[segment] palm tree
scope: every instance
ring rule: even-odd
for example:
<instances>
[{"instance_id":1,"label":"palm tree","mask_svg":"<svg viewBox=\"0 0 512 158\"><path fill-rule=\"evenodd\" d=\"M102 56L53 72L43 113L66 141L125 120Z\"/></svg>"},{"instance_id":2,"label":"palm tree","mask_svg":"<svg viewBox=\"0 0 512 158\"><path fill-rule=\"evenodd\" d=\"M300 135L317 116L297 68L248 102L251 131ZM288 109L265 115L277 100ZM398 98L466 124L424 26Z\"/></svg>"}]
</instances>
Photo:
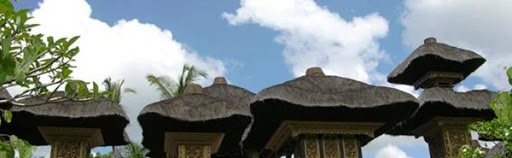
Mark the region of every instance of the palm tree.
<instances>
[{"instance_id":1,"label":"palm tree","mask_svg":"<svg viewBox=\"0 0 512 158\"><path fill-rule=\"evenodd\" d=\"M136 93L136 91L134 89L130 88L122 88L124 83L124 80L114 81L109 77L105 79L102 84L105 86L105 93L106 91L108 95L107 96L110 100L118 104L120 104L122 96L122 94L121 90L123 89L123 92L126 93ZM113 145L112 148L112 155L116 155L116 149Z\"/></svg>"},{"instance_id":2,"label":"palm tree","mask_svg":"<svg viewBox=\"0 0 512 158\"><path fill-rule=\"evenodd\" d=\"M148 82L149 82L151 86L156 86L157 89L160 93L161 98L164 99L169 99L183 94L186 86L191 83L195 82L201 78L205 78L207 77L207 73L203 71L196 68L196 67L185 64L182 69L181 75L179 76L178 81L175 81L168 76L156 76L152 74L147 75L146 78Z\"/></svg>"},{"instance_id":3,"label":"palm tree","mask_svg":"<svg viewBox=\"0 0 512 158\"><path fill-rule=\"evenodd\" d=\"M122 92L124 93L136 93L136 91L134 89L130 88L125 88L123 89L122 87L124 83L124 80L114 81L112 81L110 77L108 78L106 78L103 82L104 87L105 85L105 92L109 93L108 94L108 98L112 101L119 104L121 101L122 96ZM121 92L121 89L122 90L124 91Z\"/></svg>"},{"instance_id":4,"label":"palm tree","mask_svg":"<svg viewBox=\"0 0 512 158\"><path fill-rule=\"evenodd\" d=\"M133 142L128 143L130 144L121 147L119 155L124 158L145 158L145 156L149 151L149 150L145 148L140 144Z\"/></svg>"}]
</instances>

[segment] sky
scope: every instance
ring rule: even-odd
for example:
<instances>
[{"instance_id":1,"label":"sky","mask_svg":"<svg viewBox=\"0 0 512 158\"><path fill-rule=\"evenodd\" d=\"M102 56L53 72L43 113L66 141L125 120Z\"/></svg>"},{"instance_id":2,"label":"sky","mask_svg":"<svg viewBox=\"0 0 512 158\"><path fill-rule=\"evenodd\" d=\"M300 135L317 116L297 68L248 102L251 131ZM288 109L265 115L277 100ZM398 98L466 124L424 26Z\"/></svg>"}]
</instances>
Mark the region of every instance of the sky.
<instances>
[{"instance_id":1,"label":"sky","mask_svg":"<svg viewBox=\"0 0 512 158\"><path fill-rule=\"evenodd\" d=\"M136 89L138 94L126 94L121 102L131 121L126 131L132 140L141 141L142 135L136 117L144 105L160 100L158 92L145 81L146 74L177 76L183 64L192 64L207 72L209 77L199 82L204 86L210 85L215 76L225 76L230 83L247 89L256 93L262 89L303 75L307 67L320 66L326 74L350 78L375 85L393 87L417 96L421 93L408 86L387 83L386 76L428 37L436 37L437 41L458 47L472 50L487 58L487 62L464 81L454 88L458 91L468 91L474 89L504 90L509 88L503 68L512 65L512 29L512 1L508 0L367 0L177 0L164 0L140 1L136 0L24 0L15 2L15 8L28 8L32 10L32 22L42 24L32 31L58 37L81 36L76 45L81 49L76 59L74 77L89 81L101 82L106 77L125 80L125 86ZM363 147L363 157L378 158L428 158L428 146L422 138L406 137L392 137L384 134ZM36 156L48 156L49 147L39 147ZM107 152L109 148L96 148L92 151Z\"/></svg>"}]
</instances>

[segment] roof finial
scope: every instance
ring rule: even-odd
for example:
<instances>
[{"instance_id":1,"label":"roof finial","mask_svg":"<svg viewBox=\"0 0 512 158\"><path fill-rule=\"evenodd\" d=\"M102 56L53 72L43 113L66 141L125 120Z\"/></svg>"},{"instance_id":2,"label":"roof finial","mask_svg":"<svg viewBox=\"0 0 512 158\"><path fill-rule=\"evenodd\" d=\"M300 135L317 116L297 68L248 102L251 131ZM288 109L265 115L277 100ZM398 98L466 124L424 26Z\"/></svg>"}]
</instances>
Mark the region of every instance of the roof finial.
<instances>
[{"instance_id":1,"label":"roof finial","mask_svg":"<svg viewBox=\"0 0 512 158\"><path fill-rule=\"evenodd\" d=\"M226 85L227 83L226 79L223 77L219 77L221 76L217 77L214 79L213 85Z\"/></svg>"},{"instance_id":2,"label":"roof finial","mask_svg":"<svg viewBox=\"0 0 512 158\"><path fill-rule=\"evenodd\" d=\"M325 76L325 75L320 67L310 67L312 68L308 68L306 71L306 75L304 76Z\"/></svg>"},{"instance_id":3,"label":"roof finial","mask_svg":"<svg viewBox=\"0 0 512 158\"><path fill-rule=\"evenodd\" d=\"M424 44L433 44L437 43L437 42L436 38L432 37L429 37L424 40Z\"/></svg>"},{"instance_id":4,"label":"roof finial","mask_svg":"<svg viewBox=\"0 0 512 158\"><path fill-rule=\"evenodd\" d=\"M199 85L194 83L190 83L192 84L189 84L185 87L184 94L202 94L202 87Z\"/></svg>"}]
</instances>

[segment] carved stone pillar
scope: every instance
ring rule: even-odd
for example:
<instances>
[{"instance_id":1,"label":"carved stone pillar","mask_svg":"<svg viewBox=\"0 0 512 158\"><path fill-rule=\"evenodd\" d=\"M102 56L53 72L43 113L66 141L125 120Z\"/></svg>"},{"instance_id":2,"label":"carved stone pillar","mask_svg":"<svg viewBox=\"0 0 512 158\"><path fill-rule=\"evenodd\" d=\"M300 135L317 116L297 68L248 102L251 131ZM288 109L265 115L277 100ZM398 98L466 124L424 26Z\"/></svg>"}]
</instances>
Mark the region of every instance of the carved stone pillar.
<instances>
[{"instance_id":1,"label":"carved stone pillar","mask_svg":"<svg viewBox=\"0 0 512 158\"><path fill-rule=\"evenodd\" d=\"M347 136L340 136L342 137L334 136L308 136L301 139L300 142L300 148L296 151L296 155L301 158L361 158L362 156L360 142L355 137Z\"/></svg>"},{"instance_id":2,"label":"carved stone pillar","mask_svg":"<svg viewBox=\"0 0 512 158\"><path fill-rule=\"evenodd\" d=\"M425 140L429 145L430 155L433 158L456 158L458 154L460 148L464 145L472 145L472 141L471 136L467 128L468 125L481 120L477 118L458 118L440 117L436 117L430 121L413 131L417 136L423 136Z\"/></svg>"},{"instance_id":3,"label":"carved stone pillar","mask_svg":"<svg viewBox=\"0 0 512 158\"><path fill-rule=\"evenodd\" d=\"M38 127L39 130L43 137L51 146L51 158L87 158L90 153L90 148L104 144L102 136L100 129L92 128L76 128L54 127Z\"/></svg>"},{"instance_id":4,"label":"carved stone pillar","mask_svg":"<svg viewBox=\"0 0 512 158\"><path fill-rule=\"evenodd\" d=\"M268 142L265 147L267 150L278 151L286 144L297 141L295 149L295 157L304 158L362 158L361 149L361 143L356 137L356 135L363 135L369 137L374 137L373 132L383 124L381 123L360 123L338 122L310 122L288 121L284 121Z\"/></svg>"},{"instance_id":5,"label":"carved stone pillar","mask_svg":"<svg viewBox=\"0 0 512 158\"><path fill-rule=\"evenodd\" d=\"M178 145L178 158L208 158L212 155L211 150L209 145Z\"/></svg>"},{"instance_id":6,"label":"carved stone pillar","mask_svg":"<svg viewBox=\"0 0 512 158\"><path fill-rule=\"evenodd\" d=\"M218 150L223 139L224 135L223 133L186 133L170 132L166 132L165 137L165 150L168 158L210 158L212 154L215 154Z\"/></svg>"}]
</instances>

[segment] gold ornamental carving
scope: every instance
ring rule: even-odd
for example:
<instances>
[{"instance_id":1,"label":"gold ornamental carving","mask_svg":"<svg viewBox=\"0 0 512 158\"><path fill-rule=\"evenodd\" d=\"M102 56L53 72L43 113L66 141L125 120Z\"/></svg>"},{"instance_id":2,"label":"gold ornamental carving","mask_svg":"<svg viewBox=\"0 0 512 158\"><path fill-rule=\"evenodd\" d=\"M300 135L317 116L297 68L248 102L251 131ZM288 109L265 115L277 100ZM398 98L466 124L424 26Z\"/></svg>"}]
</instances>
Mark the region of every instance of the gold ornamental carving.
<instances>
[{"instance_id":1,"label":"gold ornamental carving","mask_svg":"<svg viewBox=\"0 0 512 158\"><path fill-rule=\"evenodd\" d=\"M201 145L179 145L178 148L179 158L208 158L211 156L210 147L211 146Z\"/></svg>"},{"instance_id":2,"label":"gold ornamental carving","mask_svg":"<svg viewBox=\"0 0 512 158\"><path fill-rule=\"evenodd\" d=\"M470 134L467 129L467 126L472 123L483 120L479 118L462 118L440 117L435 117L435 118L414 130L413 133L418 137L423 135L425 139L429 146L430 154L432 158L456 158L458 154L460 148L464 145L471 145L472 143Z\"/></svg>"},{"instance_id":3,"label":"gold ornamental carving","mask_svg":"<svg viewBox=\"0 0 512 158\"><path fill-rule=\"evenodd\" d=\"M275 132L265 146L265 148L273 151L277 151L284 143L291 139L296 139L300 135L320 134L327 135L365 135L370 137L374 137L374 131L383 125L385 123L369 123L347 122L326 122L304 121L284 121L280 126Z\"/></svg>"},{"instance_id":4,"label":"gold ornamental carving","mask_svg":"<svg viewBox=\"0 0 512 158\"><path fill-rule=\"evenodd\" d=\"M221 144L224 137L224 133L207 133L185 132L166 132L165 135L164 150L167 154L167 157L171 158L180 157L178 158L207 158L211 156L211 154L215 154L218 150ZM199 157L196 156L200 155Z\"/></svg>"},{"instance_id":5,"label":"gold ornamental carving","mask_svg":"<svg viewBox=\"0 0 512 158\"><path fill-rule=\"evenodd\" d=\"M306 139L304 140L305 152L306 158L320 158L319 145L318 140L316 139Z\"/></svg>"},{"instance_id":6,"label":"gold ornamental carving","mask_svg":"<svg viewBox=\"0 0 512 158\"><path fill-rule=\"evenodd\" d=\"M345 138L342 143L343 143L344 158L359 158L361 153L360 152L360 145L358 140L354 138Z\"/></svg>"},{"instance_id":7,"label":"gold ornamental carving","mask_svg":"<svg viewBox=\"0 0 512 158\"><path fill-rule=\"evenodd\" d=\"M324 137L323 139L324 157L325 158L340 158L339 140L335 137L334 138L330 137Z\"/></svg>"},{"instance_id":8,"label":"gold ornamental carving","mask_svg":"<svg viewBox=\"0 0 512 158\"><path fill-rule=\"evenodd\" d=\"M87 158L89 155L90 148L104 144L102 135L100 129L92 128L79 128L57 127L38 127L39 131L47 143L51 144L51 158Z\"/></svg>"}]
</instances>

